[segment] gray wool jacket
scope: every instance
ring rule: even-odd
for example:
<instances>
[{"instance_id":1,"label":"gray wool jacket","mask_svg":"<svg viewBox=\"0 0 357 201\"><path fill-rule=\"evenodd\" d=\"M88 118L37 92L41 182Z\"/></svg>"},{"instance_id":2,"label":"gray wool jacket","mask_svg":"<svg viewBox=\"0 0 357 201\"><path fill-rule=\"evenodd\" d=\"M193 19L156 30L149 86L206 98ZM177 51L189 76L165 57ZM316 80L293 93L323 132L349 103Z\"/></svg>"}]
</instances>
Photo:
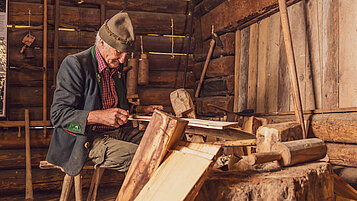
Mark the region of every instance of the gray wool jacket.
<instances>
[{"instance_id":1,"label":"gray wool jacket","mask_svg":"<svg viewBox=\"0 0 357 201\"><path fill-rule=\"evenodd\" d=\"M62 167L66 173L72 176L79 174L87 159L93 139L92 125L87 125L87 118L90 111L101 109L101 94L102 88L101 77L98 71L98 64L95 55L94 46L84 51L67 57L63 61L57 75L57 85L54 94L50 117L52 123L55 128L53 134L46 159L48 162ZM123 97L119 97L120 103L119 107L128 110L129 105L125 98L126 93L124 76L117 76L113 75L118 96L120 95Z\"/></svg>"}]
</instances>

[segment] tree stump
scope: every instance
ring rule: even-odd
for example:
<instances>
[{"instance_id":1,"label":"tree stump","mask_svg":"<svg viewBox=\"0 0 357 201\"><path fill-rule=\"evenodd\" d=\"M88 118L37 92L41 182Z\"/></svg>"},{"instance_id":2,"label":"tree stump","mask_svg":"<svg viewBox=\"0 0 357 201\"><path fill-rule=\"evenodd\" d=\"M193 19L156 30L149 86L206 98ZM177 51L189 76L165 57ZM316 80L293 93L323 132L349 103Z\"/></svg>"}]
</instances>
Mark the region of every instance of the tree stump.
<instances>
[{"instance_id":1,"label":"tree stump","mask_svg":"<svg viewBox=\"0 0 357 201\"><path fill-rule=\"evenodd\" d=\"M314 162L291 167L283 168L278 168L277 166L263 170L259 170L240 172L232 172L214 171L206 181L195 201L243 201L259 201L263 200L268 201L278 201L282 200L287 201L310 201L333 200L334 196L333 180L332 173L332 168L330 164L322 162Z\"/></svg>"}]
</instances>

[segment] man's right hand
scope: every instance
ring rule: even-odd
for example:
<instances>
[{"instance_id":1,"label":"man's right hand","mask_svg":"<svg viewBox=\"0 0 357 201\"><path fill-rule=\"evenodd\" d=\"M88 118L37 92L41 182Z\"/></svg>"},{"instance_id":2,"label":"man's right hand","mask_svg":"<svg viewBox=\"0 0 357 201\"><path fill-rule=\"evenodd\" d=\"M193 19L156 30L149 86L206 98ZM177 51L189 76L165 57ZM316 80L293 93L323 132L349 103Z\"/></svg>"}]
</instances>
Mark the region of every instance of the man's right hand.
<instances>
[{"instance_id":1,"label":"man's right hand","mask_svg":"<svg viewBox=\"0 0 357 201\"><path fill-rule=\"evenodd\" d=\"M118 127L128 122L129 112L125 110L118 108L111 108L109 109L103 110L99 110L91 111L88 116L87 121L88 124L101 124L109 126Z\"/></svg>"}]
</instances>

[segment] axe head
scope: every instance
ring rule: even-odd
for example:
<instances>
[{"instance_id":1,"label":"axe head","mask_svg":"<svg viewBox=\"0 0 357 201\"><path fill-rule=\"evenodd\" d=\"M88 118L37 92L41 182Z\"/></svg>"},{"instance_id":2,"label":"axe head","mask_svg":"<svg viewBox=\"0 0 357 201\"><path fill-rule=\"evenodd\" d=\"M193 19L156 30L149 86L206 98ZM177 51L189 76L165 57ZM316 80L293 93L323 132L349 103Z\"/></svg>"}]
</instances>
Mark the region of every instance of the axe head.
<instances>
[{"instance_id":1,"label":"axe head","mask_svg":"<svg viewBox=\"0 0 357 201\"><path fill-rule=\"evenodd\" d=\"M223 51L224 47L222 41L221 41L219 36L215 33L213 33L213 39L215 40L216 46L220 47Z\"/></svg>"}]
</instances>

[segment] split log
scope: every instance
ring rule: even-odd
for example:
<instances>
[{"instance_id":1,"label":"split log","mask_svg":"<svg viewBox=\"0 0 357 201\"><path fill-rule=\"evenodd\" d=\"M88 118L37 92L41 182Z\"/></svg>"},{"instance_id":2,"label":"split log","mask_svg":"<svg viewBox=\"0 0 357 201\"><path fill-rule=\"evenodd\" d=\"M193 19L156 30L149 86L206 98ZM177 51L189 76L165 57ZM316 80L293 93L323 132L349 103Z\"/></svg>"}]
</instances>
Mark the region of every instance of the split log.
<instances>
[{"instance_id":1,"label":"split log","mask_svg":"<svg viewBox=\"0 0 357 201\"><path fill-rule=\"evenodd\" d=\"M276 12L278 5L278 0L260 0L258 4L256 1L242 0L244 1L226 1L221 4L212 10L201 18L202 28L202 35L203 39L209 38L211 33L211 26L214 25L216 32L220 32L222 33L235 30L250 20L250 22L254 19L258 19L264 15L269 13ZM290 4L298 1L294 0L290 0L286 3Z\"/></svg>"},{"instance_id":2,"label":"split log","mask_svg":"<svg viewBox=\"0 0 357 201\"><path fill-rule=\"evenodd\" d=\"M204 79L203 83L200 94L201 97L213 96L226 95L232 95L234 92L234 76L232 75L223 77L217 78ZM198 81L197 83L196 81L196 87L197 85Z\"/></svg>"},{"instance_id":3,"label":"split log","mask_svg":"<svg viewBox=\"0 0 357 201\"><path fill-rule=\"evenodd\" d=\"M172 200L170 201L194 200L206 178L208 174L207 168L214 166L214 159L219 152L221 148L220 146L214 145L190 143L190 144L181 145L170 151L171 153L167 158L160 166L155 173L144 187L135 200L140 201L150 200L153 201Z\"/></svg>"},{"instance_id":4,"label":"split log","mask_svg":"<svg viewBox=\"0 0 357 201\"><path fill-rule=\"evenodd\" d=\"M215 108L207 106L209 105L207 104L213 104L231 111L233 110L233 96L216 96L212 97L206 97L198 98L196 102L196 104L197 114L203 116L219 116L219 115L223 116L224 114L224 112Z\"/></svg>"},{"instance_id":5,"label":"split log","mask_svg":"<svg viewBox=\"0 0 357 201\"><path fill-rule=\"evenodd\" d=\"M209 78L221 76L228 76L233 74L234 72L234 56L228 56L224 57L211 60L208 66L206 73L206 78ZM195 76L197 80L200 78L201 74L204 64L204 62L199 62L194 65L193 70Z\"/></svg>"},{"instance_id":6,"label":"split log","mask_svg":"<svg viewBox=\"0 0 357 201\"><path fill-rule=\"evenodd\" d=\"M357 156L356 158L357 152L357 144L344 144L330 143L326 143L327 147L327 153L331 164L340 165L346 166L357 167Z\"/></svg>"},{"instance_id":7,"label":"split log","mask_svg":"<svg viewBox=\"0 0 357 201\"><path fill-rule=\"evenodd\" d=\"M257 131L256 138L257 136L257 152L268 152L272 151L272 147L275 143L280 142L284 142L294 140L302 139L302 132L300 124L299 124L295 122L286 122L288 123L269 124L260 127Z\"/></svg>"},{"instance_id":8,"label":"split log","mask_svg":"<svg viewBox=\"0 0 357 201\"><path fill-rule=\"evenodd\" d=\"M316 163L310 163L281 169L280 171L262 170L246 172L212 172L209 179L202 188L196 200L197 201L213 201L230 200L234 201L243 200L250 200L255 201L262 200L294 200L298 201L317 200L333 200L334 194L332 171L331 165L327 163L320 162Z\"/></svg>"},{"instance_id":9,"label":"split log","mask_svg":"<svg viewBox=\"0 0 357 201\"><path fill-rule=\"evenodd\" d=\"M181 139L188 122L177 118L160 111L155 110L151 120L144 134L140 144L135 154L124 181L118 195L117 200L134 200L144 186L149 180L157 169L164 158L167 151L174 146L177 141Z\"/></svg>"},{"instance_id":10,"label":"split log","mask_svg":"<svg viewBox=\"0 0 357 201\"><path fill-rule=\"evenodd\" d=\"M312 137L317 137L325 141L329 142L352 143L357 143L357 112L351 112L349 113L337 113L323 114L305 115L304 119L310 119L310 128L312 132ZM283 116L264 116L268 119L271 119L273 123L293 121L295 120L295 117L291 115L285 115Z\"/></svg>"},{"instance_id":11,"label":"split log","mask_svg":"<svg viewBox=\"0 0 357 201\"><path fill-rule=\"evenodd\" d=\"M64 174L58 169L45 170L37 169L33 169L32 172L33 181L35 181L33 185L34 191L46 191L61 190ZM10 170L1 170L0 179L0 195L6 195L23 193L25 190L25 169L12 169ZM124 178L124 174L117 171L112 171L108 170L110 171L105 171L100 183L101 187L112 186L118 186ZM82 188L88 188L90 184L92 175L93 175L93 170L81 170L82 182Z\"/></svg>"},{"instance_id":12,"label":"split log","mask_svg":"<svg viewBox=\"0 0 357 201\"><path fill-rule=\"evenodd\" d=\"M221 56L221 55L226 56L231 56L235 54L235 34L234 32L230 32L219 36L220 40L221 40L223 45L223 49L217 46L214 49L212 56L212 58L217 58ZM202 50L195 51L194 55L194 59L197 61L204 61L205 57L206 58L208 50L209 50L209 41L204 41L203 44Z\"/></svg>"},{"instance_id":13,"label":"split log","mask_svg":"<svg viewBox=\"0 0 357 201\"><path fill-rule=\"evenodd\" d=\"M139 94L140 100L142 105L150 105L157 104L167 106L171 106L170 99L170 93L176 89L170 88L147 88L141 87L143 88L139 88ZM193 90L191 89L187 89L191 96L193 96Z\"/></svg>"},{"instance_id":14,"label":"split log","mask_svg":"<svg viewBox=\"0 0 357 201\"><path fill-rule=\"evenodd\" d=\"M150 71L149 74L149 86L152 87L173 88L178 88L183 87L184 73L185 72L165 71ZM195 79L192 71L188 71L186 75L186 88L190 88L193 89L194 87Z\"/></svg>"}]
</instances>

